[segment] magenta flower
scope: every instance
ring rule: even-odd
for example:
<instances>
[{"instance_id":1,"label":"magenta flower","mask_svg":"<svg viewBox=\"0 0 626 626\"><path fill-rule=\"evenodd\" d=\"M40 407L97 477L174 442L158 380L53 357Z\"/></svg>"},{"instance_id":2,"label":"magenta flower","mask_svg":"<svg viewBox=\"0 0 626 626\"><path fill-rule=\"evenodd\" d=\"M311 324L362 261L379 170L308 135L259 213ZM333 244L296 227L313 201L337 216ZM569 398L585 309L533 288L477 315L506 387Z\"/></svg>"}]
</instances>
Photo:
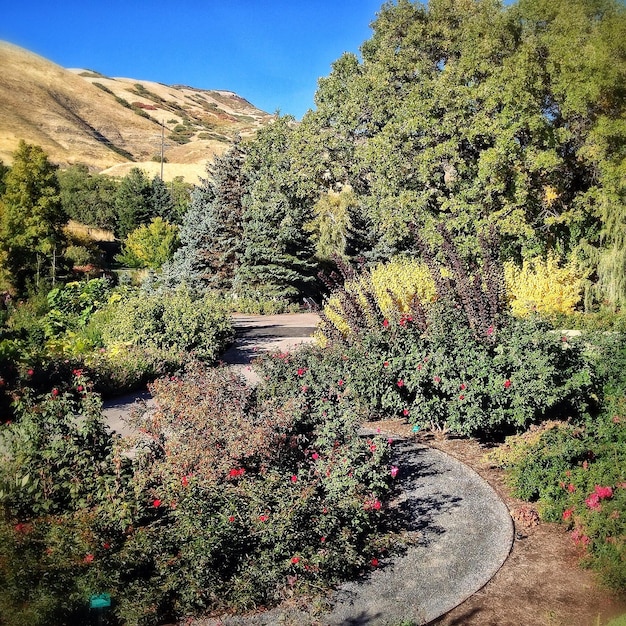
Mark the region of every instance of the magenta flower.
<instances>
[{"instance_id":1,"label":"magenta flower","mask_svg":"<svg viewBox=\"0 0 626 626\"><path fill-rule=\"evenodd\" d=\"M404 386L404 382L403 379L401 379L397 381L397 385L400 389L401 388Z\"/></svg>"},{"instance_id":2,"label":"magenta flower","mask_svg":"<svg viewBox=\"0 0 626 626\"><path fill-rule=\"evenodd\" d=\"M397 474L398 474L399 468L396 466L392 466L390 472L392 478L396 478Z\"/></svg>"},{"instance_id":3,"label":"magenta flower","mask_svg":"<svg viewBox=\"0 0 626 626\"><path fill-rule=\"evenodd\" d=\"M292 475L290 479L292 483L296 483L298 479L297 475Z\"/></svg>"},{"instance_id":4,"label":"magenta flower","mask_svg":"<svg viewBox=\"0 0 626 626\"><path fill-rule=\"evenodd\" d=\"M314 452L311 456L312 459L314 460L318 460L319 458L319 454L316 452Z\"/></svg>"}]
</instances>

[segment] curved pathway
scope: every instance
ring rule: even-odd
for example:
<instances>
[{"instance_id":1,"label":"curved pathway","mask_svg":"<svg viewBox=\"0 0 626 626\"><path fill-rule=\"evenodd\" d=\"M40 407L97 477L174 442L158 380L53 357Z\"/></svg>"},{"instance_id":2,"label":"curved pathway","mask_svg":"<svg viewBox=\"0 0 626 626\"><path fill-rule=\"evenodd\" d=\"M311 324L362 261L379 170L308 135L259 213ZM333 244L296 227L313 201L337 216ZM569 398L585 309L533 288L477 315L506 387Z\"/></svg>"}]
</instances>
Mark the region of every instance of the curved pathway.
<instances>
[{"instance_id":1,"label":"curved pathway","mask_svg":"<svg viewBox=\"0 0 626 626\"><path fill-rule=\"evenodd\" d=\"M426 624L454 608L486 584L506 560L513 542L513 524L506 506L491 487L470 468L440 451L398 438L394 444L394 464L399 467L397 496L392 504L399 529L415 539L401 554L381 561L381 566L360 580L344 584L329 598L330 609L321 615L300 607L284 606L247 616L224 616L192 622L197 626L272 626L276 624L339 626L397 626L402 623ZM237 336L234 346L224 355L224 361L240 369L252 383L255 379L248 365L250 357L262 350L290 349L311 338L317 319L314 314L270 316L235 316Z\"/></svg>"}]
</instances>

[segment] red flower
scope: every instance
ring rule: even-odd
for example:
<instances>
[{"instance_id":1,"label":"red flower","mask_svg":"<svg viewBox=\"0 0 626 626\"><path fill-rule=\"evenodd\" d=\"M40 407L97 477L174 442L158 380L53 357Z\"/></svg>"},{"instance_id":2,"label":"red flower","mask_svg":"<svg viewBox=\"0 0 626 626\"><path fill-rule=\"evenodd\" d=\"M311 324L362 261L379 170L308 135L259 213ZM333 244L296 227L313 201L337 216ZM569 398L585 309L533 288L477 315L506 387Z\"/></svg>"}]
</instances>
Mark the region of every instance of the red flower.
<instances>
[{"instance_id":1,"label":"red flower","mask_svg":"<svg viewBox=\"0 0 626 626\"><path fill-rule=\"evenodd\" d=\"M377 558L372 558L371 560L371 564L373 567L377 567L379 566L379 562Z\"/></svg>"},{"instance_id":2,"label":"red flower","mask_svg":"<svg viewBox=\"0 0 626 626\"><path fill-rule=\"evenodd\" d=\"M343 379L340 379L338 382L338 384L340 387L344 385L344 383Z\"/></svg>"},{"instance_id":3,"label":"red flower","mask_svg":"<svg viewBox=\"0 0 626 626\"><path fill-rule=\"evenodd\" d=\"M568 509L566 509L563 513L563 519L566 520L570 518L574 511L573 507Z\"/></svg>"},{"instance_id":4,"label":"red flower","mask_svg":"<svg viewBox=\"0 0 626 626\"><path fill-rule=\"evenodd\" d=\"M94 559L94 555L92 554L87 554L84 558L84 562L87 563L91 563Z\"/></svg>"},{"instance_id":5,"label":"red flower","mask_svg":"<svg viewBox=\"0 0 626 626\"><path fill-rule=\"evenodd\" d=\"M403 414L405 417L409 415L409 409L406 408L403 410Z\"/></svg>"},{"instance_id":6,"label":"red flower","mask_svg":"<svg viewBox=\"0 0 626 626\"><path fill-rule=\"evenodd\" d=\"M611 486L603 487L596 485L594 489L594 493L596 493L599 499L610 499L613 495L613 491Z\"/></svg>"},{"instance_id":7,"label":"red flower","mask_svg":"<svg viewBox=\"0 0 626 626\"><path fill-rule=\"evenodd\" d=\"M401 388L404 386L404 382L403 379L401 379L397 381L397 385L400 389Z\"/></svg>"},{"instance_id":8,"label":"red flower","mask_svg":"<svg viewBox=\"0 0 626 626\"><path fill-rule=\"evenodd\" d=\"M567 486L567 490L571 493L575 492L576 488L577 487L573 484L571 483Z\"/></svg>"},{"instance_id":9,"label":"red flower","mask_svg":"<svg viewBox=\"0 0 626 626\"><path fill-rule=\"evenodd\" d=\"M264 522L268 521L269 517L265 515L260 515L259 517L259 521Z\"/></svg>"},{"instance_id":10,"label":"red flower","mask_svg":"<svg viewBox=\"0 0 626 626\"><path fill-rule=\"evenodd\" d=\"M155 508L161 507L160 506L162 502L160 499L154 499L152 505Z\"/></svg>"},{"instance_id":11,"label":"red flower","mask_svg":"<svg viewBox=\"0 0 626 626\"><path fill-rule=\"evenodd\" d=\"M389 367L389 362L387 361L386 360L383 364L383 366L386 367L384 368Z\"/></svg>"},{"instance_id":12,"label":"red flower","mask_svg":"<svg viewBox=\"0 0 626 626\"><path fill-rule=\"evenodd\" d=\"M53 397L57 397L59 393L59 390L57 388L53 388L51 392L51 394Z\"/></svg>"},{"instance_id":13,"label":"red flower","mask_svg":"<svg viewBox=\"0 0 626 626\"><path fill-rule=\"evenodd\" d=\"M83 387L82 385L78 385L76 389L77 389L78 392L82 392L83 391Z\"/></svg>"},{"instance_id":14,"label":"red flower","mask_svg":"<svg viewBox=\"0 0 626 626\"><path fill-rule=\"evenodd\" d=\"M384 319L383 323L383 327L387 328L389 326L389 322L388 319Z\"/></svg>"},{"instance_id":15,"label":"red flower","mask_svg":"<svg viewBox=\"0 0 626 626\"><path fill-rule=\"evenodd\" d=\"M29 376L33 376L34 375L34 371L33 369L29 369L27 372L28 377Z\"/></svg>"},{"instance_id":16,"label":"red flower","mask_svg":"<svg viewBox=\"0 0 626 626\"><path fill-rule=\"evenodd\" d=\"M106 542L103 544L103 548L106 550L110 549L111 546L110 543Z\"/></svg>"},{"instance_id":17,"label":"red flower","mask_svg":"<svg viewBox=\"0 0 626 626\"><path fill-rule=\"evenodd\" d=\"M297 475L292 475L290 480L291 480L292 483L296 483L298 479Z\"/></svg>"},{"instance_id":18,"label":"red flower","mask_svg":"<svg viewBox=\"0 0 626 626\"><path fill-rule=\"evenodd\" d=\"M375 452L376 450L376 446L377 445L374 444L370 445L370 450L371 452Z\"/></svg>"},{"instance_id":19,"label":"red flower","mask_svg":"<svg viewBox=\"0 0 626 626\"><path fill-rule=\"evenodd\" d=\"M459 398L459 400L464 400L465 395L464 397L464 395L460 395Z\"/></svg>"},{"instance_id":20,"label":"red flower","mask_svg":"<svg viewBox=\"0 0 626 626\"><path fill-rule=\"evenodd\" d=\"M460 390L465 390L466 388L466 387L465 383L461 383L460 386Z\"/></svg>"},{"instance_id":21,"label":"red flower","mask_svg":"<svg viewBox=\"0 0 626 626\"><path fill-rule=\"evenodd\" d=\"M183 476L181 480L183 486L188 486L188 478L187 476Z\"/></svg>"},{"instance_id":22,"label":"red flower","mask_svg":"<svg viewBox=\"0 0 626 626\"><path fill-rule=\"evenodd\" d=\"M321 544L322 543L325 543L326 539L325 535L324 537L323 535L320 539Z\"/></svg>"},{"instance_id":23,"label":"red flower","mask_svg":"<svg viewBox=\"0 0 626 626\"><path fill-rule=\"evenodd\" d=\"M233 522L235 521L235 517L231 515L231 516L228 517L228 521L232 523Z\"/></svg>"},{"instance_id":24,"label":"red flower","mask_svg":"<svg viewBox=\"0 0 626 626\"><path fill-rule=\"evenodd\" d=\"M300 557L294 556L293 558L292 556L291 562L292 564L296 564L299 563L300 559Z\"/></svg>"},{"instance_id":25,"label":"red flower","mask_svg":"<svg viewBox=\"0 0 626 626\"><path fill-rule=\"evenodd\" d=\"M508 379L504 381L504 387L508 389L511 385L511 381Z\"/></svg>"},{"instance_id":26,"label":"red flower","mask_svg":"<svg viewBox=\"0 0 626 626\"><path fill-rule=\"evenodd\" d=\"M311 456L311 457L313 460L317 460L319 458L319 454L316 452L314 452Z\"/></svg>"},{"instance_id":27,"label":"red flower","mask_svg":"<svg viewBox=\"0 0 626 626\"><path fill-rule=\"evenodd\" d=\"M242 475L246 472L244 468L234 468L229 471L229 477L234 478Z\"/></svg>"},{"instance_id":28,"label":"red flower","mask_svg":"<svg viewBox=\"0 0 626 626\"><path fill-rule=\"evenodd\" d=\"M297 373L298 376L303 376L306 371L306 369L304 368L298 368Z\"/></svg>"}]
</instances>

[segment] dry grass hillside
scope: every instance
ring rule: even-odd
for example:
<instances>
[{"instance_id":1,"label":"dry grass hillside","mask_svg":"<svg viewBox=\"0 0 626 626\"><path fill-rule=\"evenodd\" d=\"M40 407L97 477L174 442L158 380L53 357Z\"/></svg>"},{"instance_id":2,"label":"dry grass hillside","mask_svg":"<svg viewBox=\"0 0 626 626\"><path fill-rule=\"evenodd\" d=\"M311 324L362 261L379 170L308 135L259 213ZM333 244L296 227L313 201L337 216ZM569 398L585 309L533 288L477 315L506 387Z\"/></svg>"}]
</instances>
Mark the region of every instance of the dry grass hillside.
<instances>
[{"instance_id":1,"label":"dry grass hillside","mask_svg":"<svg viewBox=\"0 0 626 626\"><path fill-rule=\"evenodd\" d=\"M248 136L272 118L232 92L203 90L184 86L168 86L158 83L127 78L110 78L91 70L68 70L26 50L5 42L0 43L0 159L9 164L20 139L41 146L55 163L64 166L75 163L85 163L95 170L123 176L133 167L140 167L152 175L160 171L160 154L163 141L165 160L163 177L167 180L180 175L193 184L205 173L206 163L225 151L235 135Z\"/></svg>"}]
</instances>

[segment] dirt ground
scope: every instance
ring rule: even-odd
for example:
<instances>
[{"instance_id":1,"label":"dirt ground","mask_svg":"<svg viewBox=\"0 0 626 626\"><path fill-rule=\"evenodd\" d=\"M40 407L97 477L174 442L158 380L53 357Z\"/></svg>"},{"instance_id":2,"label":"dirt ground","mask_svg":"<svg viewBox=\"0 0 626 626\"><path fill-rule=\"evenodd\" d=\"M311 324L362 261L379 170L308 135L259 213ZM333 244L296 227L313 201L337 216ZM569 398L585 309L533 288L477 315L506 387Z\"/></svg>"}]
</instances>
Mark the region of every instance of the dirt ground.
<instances>
[{"instance_id":1,"label":"dirt ground","mask_svg":"<svg viewBox=\"0 0 626 626\"><path fill-rule=\"evenodd\" d=\"M512 497L504 479L504 472L489 465L484 459L487 449L474 440L420 435L417 440L447 453L474 469L492 486L508 506L515 523L516 537L510 556L499 571L486 586L452 611L431 624L440 626L602 626L615 616L626 614L626 597L619 598L600 586L591 571L582 569L579 565L581 554L562 525L540 522L533 506ZM415 437L410 426L401 421L373 422L369 426L407 437Z\"/></svg>"}]
</instances>

